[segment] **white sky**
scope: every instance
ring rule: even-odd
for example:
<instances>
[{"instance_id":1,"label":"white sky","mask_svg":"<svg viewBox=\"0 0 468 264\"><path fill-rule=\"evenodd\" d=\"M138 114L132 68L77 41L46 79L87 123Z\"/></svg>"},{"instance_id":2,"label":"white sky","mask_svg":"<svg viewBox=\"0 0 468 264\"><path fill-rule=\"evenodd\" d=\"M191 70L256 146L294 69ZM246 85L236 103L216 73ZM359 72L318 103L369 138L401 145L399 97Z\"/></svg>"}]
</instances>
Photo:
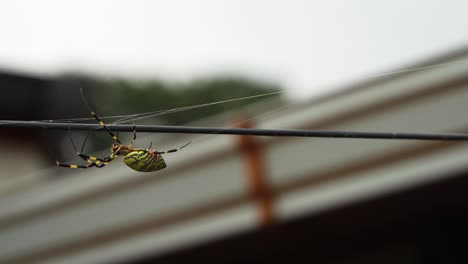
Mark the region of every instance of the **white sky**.
<instances>
[{"instance_id":1,"label":"white sky","mask_svg":"<svg viewBox=\"0 0 468 264\"><path fill-rule=\"evenodd\" d=\"M247 0L147 1L139 0L127 1L97 0L63 1L58 0L26 1L4 1L0 5L0 68L30 72L43 75L52 75L67 71L77 71L133 77L179 79L183 80L218 73L238 73L261 78L272 78L280 83L294 96L311 95L326 91L327 87L374 73L383 72L409 62L468 44L467 15L468 1L453 1L433 0L409 1L399 0L387 1L371 0L353 1Z\"/></svg>"}]
</instances>

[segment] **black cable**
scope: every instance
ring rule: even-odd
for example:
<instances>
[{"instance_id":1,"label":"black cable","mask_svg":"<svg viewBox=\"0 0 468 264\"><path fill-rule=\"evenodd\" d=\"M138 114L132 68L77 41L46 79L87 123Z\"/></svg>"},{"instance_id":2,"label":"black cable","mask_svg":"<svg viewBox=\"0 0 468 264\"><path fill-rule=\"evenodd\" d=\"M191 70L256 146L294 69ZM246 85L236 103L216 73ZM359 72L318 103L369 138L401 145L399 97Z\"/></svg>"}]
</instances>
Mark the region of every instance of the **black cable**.
<instances>
[{"instance_id":1,"label":"black cable","mask_svg":"<svg viewBox=\"0 0 468 264\"><path fill-rule=\"evenodd\" d=\"M405 133L383 132L368 132L346 131L303 130L287 129L268 129L246 128L230 128L208 127L169 126L149 125L136 125L137 132L160 133L175 133L198 134L212 134L235 135L270 136L279 137L311 137L334 138L350 138L373 139L390 139L423 140L448 140L453 141L468 140L468 134L444 133ZM42 128L44 129L63 130L101 131L105 130L98 124L72 123L59 123L32 121L0 120L0 127ZM133 132L133 125L109 125L108 128L113 131L124 132Z\"/></svg>"}]
</instances>

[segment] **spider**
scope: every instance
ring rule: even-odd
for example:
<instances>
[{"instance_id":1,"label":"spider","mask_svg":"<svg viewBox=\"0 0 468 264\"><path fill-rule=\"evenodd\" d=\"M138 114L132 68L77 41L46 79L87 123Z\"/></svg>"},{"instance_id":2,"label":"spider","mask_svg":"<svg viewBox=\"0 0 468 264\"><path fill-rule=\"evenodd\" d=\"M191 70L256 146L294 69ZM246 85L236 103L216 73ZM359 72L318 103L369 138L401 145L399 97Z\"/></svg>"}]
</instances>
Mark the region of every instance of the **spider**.
<instances>
[{"instance_id":1,"label":"spider","mask_svg":"<svg viewBox=\"0 0 468 264\"><path fill-rule=\"evenodd\" d=\"M94 156L90 156L82 153L87 137L84 142L80 151L79 152L71 139L71 141L77 155L88 163L87 165L64 164L56 160L58 166L70 168L85 168L83 169L94 167L101 168L107 165L119 156L123 156L123 162L129 167L134 170L142 172L149 172L161 170L167 166L161 154L172 153L177 151L187 146L190 142L178 148L165 151L158 151L154 149L151 149L151 144L148 149L144 148L134 148L133 145L136 139L136 128L134 124L133 129L133 138L128 145L123 144L118 138L96 114L91 108L84 95L82 89L80 89L83 101L94 118L100 125L112 138L114 142L111 146L111 153L109 156L102 158L98 158Z\"/></svg>"}]
</instances>

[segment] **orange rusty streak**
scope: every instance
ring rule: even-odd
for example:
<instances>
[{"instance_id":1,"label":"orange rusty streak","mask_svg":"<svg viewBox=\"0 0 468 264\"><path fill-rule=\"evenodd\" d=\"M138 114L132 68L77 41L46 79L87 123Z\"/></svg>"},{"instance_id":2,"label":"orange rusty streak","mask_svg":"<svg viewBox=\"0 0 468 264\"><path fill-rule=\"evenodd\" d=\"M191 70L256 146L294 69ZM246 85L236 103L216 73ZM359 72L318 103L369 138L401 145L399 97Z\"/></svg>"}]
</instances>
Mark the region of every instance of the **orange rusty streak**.
<instances>
[{"instance_id":1,"label":"orange rusty streak","mask_svg":"<svg viewBox=\"0 0 468 264\"><path fill-rule=\"evenodd\" d=\"M271 224L275 221L274 211L273 198L265 176L264 156L262 147L258 141L254 137L246 135L242 135L239 140L240 148L245 158L246 175L247 177L249 188L252 197L256 202L260 219L260 223L263 227ZM244 122L237 127L244 128L249 128L254 125L250 122Z\"/></svg>"}]
</instances>

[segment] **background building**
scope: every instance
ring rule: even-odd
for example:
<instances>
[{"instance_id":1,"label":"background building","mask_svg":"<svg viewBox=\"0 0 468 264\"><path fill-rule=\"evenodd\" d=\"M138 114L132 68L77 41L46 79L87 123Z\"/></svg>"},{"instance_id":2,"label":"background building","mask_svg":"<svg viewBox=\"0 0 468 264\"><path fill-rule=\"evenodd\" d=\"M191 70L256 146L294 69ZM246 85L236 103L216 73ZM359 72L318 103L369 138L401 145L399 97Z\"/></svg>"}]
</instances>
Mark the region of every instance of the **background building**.
<instances>
[{"instance_id":1,"label":"background building","mask_svg":"<svg viewBox=\"0 0 468 264\"><path fill-rule=\"evenodd\" d=\"M49 180L41 175L57 174L57 168L37 172L37 181L3 193L0 200L0 258L3 262L22 263L34 262L61 263L132 262L139 261L176 262L215 259L224 261L255 261L283 257L290 260L301 258L323 263L442 263L467 260L462 248L466 241L468 148L464 142L437 142L401 140L387 140L235 137L209 135L162 138L157 146L162 149L178 146L192 139L192 144L184 150L166 157L168 168L162 172L144 174L136 173L117 160L104 169L62 171L62 180ZM287 104L276 110L257 117L252 125L263 128L282 128L406 132L449 132L466 133L468 129L464 114L468 109L468 50L464 49L408 66L399 73L363 81L300 104ZM145 146L156 137L140 133L136 143Z\"/></svg>"}]
</instances>

